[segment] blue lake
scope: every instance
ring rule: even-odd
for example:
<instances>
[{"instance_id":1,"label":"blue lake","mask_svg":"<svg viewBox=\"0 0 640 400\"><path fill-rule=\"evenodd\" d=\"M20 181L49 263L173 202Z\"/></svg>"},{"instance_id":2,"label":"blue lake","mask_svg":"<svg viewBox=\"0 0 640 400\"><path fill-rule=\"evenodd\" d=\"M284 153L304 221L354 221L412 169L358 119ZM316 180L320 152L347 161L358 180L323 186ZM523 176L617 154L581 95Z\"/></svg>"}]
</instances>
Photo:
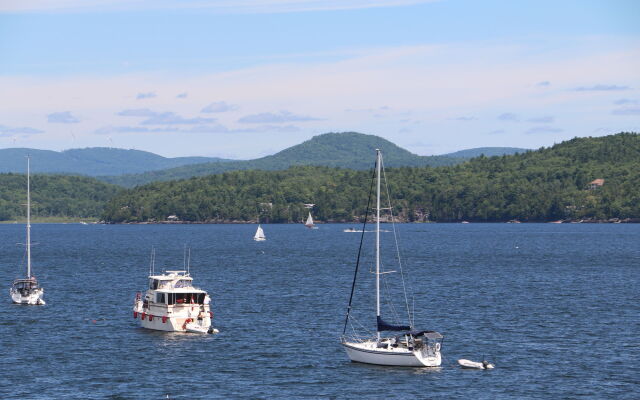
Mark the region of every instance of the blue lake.
<instances>
[{"instance_id":1,"label":"blue lake","mask_svg":"<svg viewBox=\"0 0 640 400\"><path fill-rule=\"evenodd\" d=\"M351 363L339 344L360 235L341 231L350 225L322 225L315 231L299 225L263 225L268 240L259 244L251 240L256 225L115 225L37 224L32 227L34 271L45 290L46 307L11 305L8 289L23 260L24 225L0 225L0 271L5 289L0 315L0 341L4 368L0 371L0 398L82 398L86 399L175 398L419 398L640 398L640 224L398 224L408 275L407 283L415 293L415 326L444 333L443 366L439 369L388 368ZM191 272L197 285L211 293L218 335L160 333L139 328L131 313L135 292L146 288L151 246L156 246L156 270L182 268L185 242L191 249ZM362 306L359 321L372 326L370 257L365 257L355 307ZM481 360L483 356L496 363L495 371L463 371L454 365L458 358ZM385 248L393 243L393 233L382 233Z\"/></svg>"}]
</instances>

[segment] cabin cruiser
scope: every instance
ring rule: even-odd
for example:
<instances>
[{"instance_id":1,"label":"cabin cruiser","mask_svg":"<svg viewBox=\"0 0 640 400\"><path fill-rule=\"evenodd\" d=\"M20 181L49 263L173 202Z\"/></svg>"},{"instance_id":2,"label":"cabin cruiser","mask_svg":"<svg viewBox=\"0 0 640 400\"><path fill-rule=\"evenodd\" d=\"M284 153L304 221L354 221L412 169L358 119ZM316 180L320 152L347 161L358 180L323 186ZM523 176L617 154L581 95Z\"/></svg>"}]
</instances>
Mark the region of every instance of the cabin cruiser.
<instances>
[{"instance_id":1,"label":"cabin cruiser","mask_svg":"<svg viewBox=\"0 0 640 400\"><path fill-rule=\"evenodd\" d=\"M193 286L193 279L187 271L180 270L167 271L163 274L149 276L149 288L143 297L140 292L136 294L133 310L133 317L138 320L143 328L165 331L200 333L217 333L219 330L212 328L213 313L210 309L210 296L204 291Z\"/></svg>"}]
</instances>

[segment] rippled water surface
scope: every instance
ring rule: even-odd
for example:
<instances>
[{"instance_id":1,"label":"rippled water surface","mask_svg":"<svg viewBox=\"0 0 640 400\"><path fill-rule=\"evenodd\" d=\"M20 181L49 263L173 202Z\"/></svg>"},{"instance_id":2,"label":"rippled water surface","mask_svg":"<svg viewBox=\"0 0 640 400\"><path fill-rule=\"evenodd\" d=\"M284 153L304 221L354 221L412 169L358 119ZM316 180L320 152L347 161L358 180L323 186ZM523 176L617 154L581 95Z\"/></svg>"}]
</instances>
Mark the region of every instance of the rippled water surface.
<instances>
[{"instance_id":1,"label":"rippled water surface","mask_svg":"<svg viewBox=\"0 0 640 400\"><path fill-rule=\"evenodd\" d=\"M255 225L133 225L125 226L42 224L32 228L34 269L45 290L46 307L12 306L8 291L23 258L24 225L0 225L0 270L5 290L0 298L0 339L3 367L0 371L0 398L262 398L638 398L640 394L640 225L532 224L410 224L398 226L410 276L407 282L415 294L416 326L445 334L442 369L387 368L350 363L339 343L360 234L342 232L346 225L322 225L315 231L296 225L263 225L268 241L261 243L252 242ZM130 312L135 292L145 288L151 246L157 247L157 268L182 267L184 243L191 247L194 282L212 295L218 335L170 334L139 329ZM493 371L468 371L454 367L457 358L481 359L483 355L497 364ZM371 285L368 263L360 274L365 292ZM384 233L383 242L392 243L393 233Z\"/></svg>"}]
</instances>

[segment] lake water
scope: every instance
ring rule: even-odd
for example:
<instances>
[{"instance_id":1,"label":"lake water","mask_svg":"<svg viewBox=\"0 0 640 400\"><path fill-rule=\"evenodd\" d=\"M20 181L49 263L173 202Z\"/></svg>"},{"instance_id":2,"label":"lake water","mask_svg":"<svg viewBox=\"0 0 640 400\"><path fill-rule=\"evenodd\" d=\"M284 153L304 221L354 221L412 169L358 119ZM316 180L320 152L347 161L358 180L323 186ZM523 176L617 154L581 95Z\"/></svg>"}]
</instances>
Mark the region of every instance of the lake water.
<instances>
[{"instance_id":1,"label":"lake water","mask_svg":"<svg viewBox=\"0 0 640 400\"><path fill-rule=\"evenodd\" d=\"M415 300L416 327L436 330L445 335L442 369L388 368L351 363L339 344L360 234L341 232L349 225L322 225L315 231L296 225L263 225L268 240L259 244L251 240L256 225L106 225L45 224L32 226L34 274L45 288L46 307L12 306L8 290L23 257L24 225L0 225L0 270L5 290L0 298L0 337L3 365L0 375L0 398L82 398L87 399L186 398L416 398L640 398L640 225L534 224L403 224L398 226ZM146 288L151 246L156 247L156 268L181 269L185 242L192 249L191 270L197 285L211 293L218 335L160 333L139 328L131 313L135 292ZM363 267L355 306L370 307L371 278L368 261ZM454 365L458 358L481 360L483 355L497 365L495 371L463 371ZM393 233L382 233L384 244L393 243ZM373 315L358 318L373 327Z\"/></svg>"}]
</instances>

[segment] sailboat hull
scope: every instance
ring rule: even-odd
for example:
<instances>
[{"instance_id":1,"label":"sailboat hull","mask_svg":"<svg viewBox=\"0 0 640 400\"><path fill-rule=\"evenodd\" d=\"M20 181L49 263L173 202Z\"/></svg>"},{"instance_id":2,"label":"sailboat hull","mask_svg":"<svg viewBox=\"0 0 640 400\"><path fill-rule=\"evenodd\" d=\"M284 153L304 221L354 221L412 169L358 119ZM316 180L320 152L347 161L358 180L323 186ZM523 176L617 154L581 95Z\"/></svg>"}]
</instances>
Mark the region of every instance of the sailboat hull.
<instances>
[{"instance_id":1,"label":"sailboat hull","mask_svg":"<svg viewBox=\"0 0 640 400\"><path fill-rule=\"evenodd\" d=\"M346 342L342 343L351 361L356 362L379 365L392 366L421 367L437 367L441 365L441 356L440 351L430 355L422 351L412 351L403 348L397 349L383 349L377 348L377 343L372 340L367 342Z\"/></svg>"},{"instance_id":2,"label":"sailboat hull","mask_svg":"<svg viewBox=\"0 0 640 400\"><path fill-rule=\"evenodd\" d=\"M21 291L15 290L10 290L11 299L14 304L33 305L45 305L45 301L43 299L43 292L42 288L37 290L33 290L25 293L21 293Z\"/></svg>"}]
</instances>

